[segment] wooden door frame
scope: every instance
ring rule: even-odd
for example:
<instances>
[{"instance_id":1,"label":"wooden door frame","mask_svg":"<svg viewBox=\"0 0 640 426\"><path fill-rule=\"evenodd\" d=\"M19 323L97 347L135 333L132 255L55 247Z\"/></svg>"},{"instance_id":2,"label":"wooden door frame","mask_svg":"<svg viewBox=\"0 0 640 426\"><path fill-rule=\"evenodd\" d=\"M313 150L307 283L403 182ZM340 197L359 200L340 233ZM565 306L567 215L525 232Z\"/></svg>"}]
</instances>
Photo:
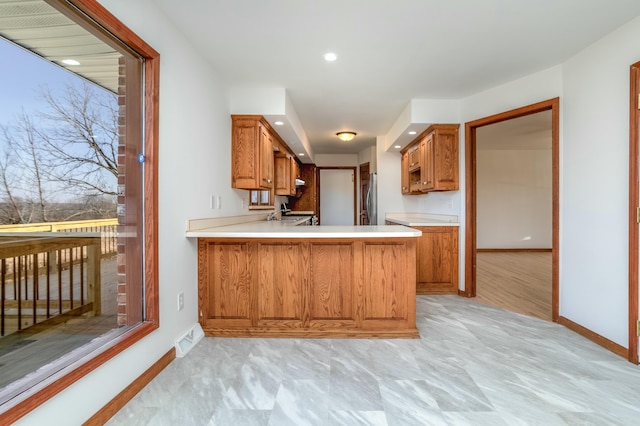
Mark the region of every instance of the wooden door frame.
<instances>
[{"instance_id":1,"label":"wooden door frame","mask_svg":"<svg viewBox=\"0 0 640 426\"><path fill-rule=\"evenodd\" d=\"M476 191L476 130L480 127L549 110L552 114L552 321L557 322L559 318L559 97L479 119L465 123L465 153L466 197L465 246L465 288L461 295L468 297L476 297Z\"/></svg>"},{"instance_id":2,"label":"wooden door frame","mask_svg":"<svg viewBox=\"0 0 640 426\"><path fill-rule=\"evenodd\" d=\"M360 202L360 207L356 206L357 211L358 209L357 221L356 225L360 226L362 221L362 216L364 208L366 208L366 205L363 206L362 199L363 195L361 190L362 188L362 169L366 166L368 172L370 173L370 162L366 162L358 165L358 181L357 186L359 190L360 188L360 193L358 198ZM370 223L369 218L369 213L367 210L367 223Z\"/></svg>"},{"instance_id":3,"label":"wooden door frame","mask_svg":"<svg viewBox=\"0 0 640 426\"><path fill-rule=\"evenodd\" d=\"M358 210L357 196L358 166L333 166L323 167L317 166L316 169L317 195L317 204L318 206L316 215L319 219L321 224L320 207L321 199L320 176L321 170L351 170L353 173L353 199L354 205L353 214L354 226L357 226L358 222L357 214Z\"/></svg>"},{"instance_id":4,"label":"wooden door frame","mask_svg":"<svg viewBox=\"0 0 640 426\"><path fill-rule=\"evenodd\" d=\"M630 66L630 125L629 132L630 136L629 149L629 214L628 218L629 240L629 278L628 299L629 319L628 342L628 360L636 365L639 361L637 327L638 320L639 272L639 238L638 209L640 205L639 164L640 113L639 109L640 83L640 61Z\"/></svg>"}]
</instances>

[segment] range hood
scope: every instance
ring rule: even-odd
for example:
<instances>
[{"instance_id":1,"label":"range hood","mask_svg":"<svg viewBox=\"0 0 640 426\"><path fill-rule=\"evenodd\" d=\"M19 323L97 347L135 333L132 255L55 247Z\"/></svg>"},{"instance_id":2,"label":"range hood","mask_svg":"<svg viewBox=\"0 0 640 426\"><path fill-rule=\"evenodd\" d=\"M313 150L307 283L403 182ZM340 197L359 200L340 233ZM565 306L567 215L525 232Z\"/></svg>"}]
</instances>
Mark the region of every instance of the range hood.
<instances>
[{"instance_id":1,"label":"range hood","mask_svg":"<svg viewBox=\"0 0 640 426\"><path fill-rule=\"evenodd\" d=\"M305 181L298 178L296 178L295 181L295 185L298 186L303 186L305 185Z\"/></svg>"}]
</instances>

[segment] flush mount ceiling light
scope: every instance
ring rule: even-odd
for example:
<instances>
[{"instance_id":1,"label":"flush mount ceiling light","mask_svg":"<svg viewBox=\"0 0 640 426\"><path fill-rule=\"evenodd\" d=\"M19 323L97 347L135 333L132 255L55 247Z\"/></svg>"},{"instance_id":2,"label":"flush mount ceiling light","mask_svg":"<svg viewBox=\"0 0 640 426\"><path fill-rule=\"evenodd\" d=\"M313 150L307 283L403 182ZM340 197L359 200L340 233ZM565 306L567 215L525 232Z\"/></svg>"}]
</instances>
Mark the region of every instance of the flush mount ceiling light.
<instances>
[{"instance_id":1,"label":"flush mount ceiling light","mask_svg":"<svg viewBox=\"0 0 640 426\"><path fill-rule=\"evenodd\" d=\"M323 56L326 61L331 62L335 61L337 59L337 55L335 53L329 52Z\"/></svg>"},{"instance_id":2,"label":"flush mount ceiling light","mask_svg":"<svg viewBox=\"0 0 640 426\"><path fill-rule=\"evenodd\" d=\"M338 138L345 142L348 142L354 139L356 135L356 133L351 131L343 131L336 133L336 134Z\"/></svg>"}]
</instances>

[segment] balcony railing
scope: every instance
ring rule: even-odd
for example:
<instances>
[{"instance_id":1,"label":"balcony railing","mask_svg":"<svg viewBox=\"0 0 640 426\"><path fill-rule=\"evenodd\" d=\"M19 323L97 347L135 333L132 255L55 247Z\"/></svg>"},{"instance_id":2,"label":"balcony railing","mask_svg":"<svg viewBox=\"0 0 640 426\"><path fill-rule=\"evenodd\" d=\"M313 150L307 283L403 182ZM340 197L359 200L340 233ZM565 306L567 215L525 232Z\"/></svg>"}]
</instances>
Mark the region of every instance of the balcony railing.
<instances>
[{"instance_id":1,"label":"balcony railing","mask_svg":"<svg viewBox=\"0 0 640 426\"><path fill-rule=\"evenodd\" d=\"M86 314L101 315L101 258L117 255L116 218L107 220L45 223L19 225L0 225L0 336L5 336L38 325L49 325L64 321L68 317Z\"/></svg>"},{"instance_id":2,"label":"balcony railing","mask_svg":"<svg viewBox=\"0 0 640 426\"><path fill-rule=\"evenodd\" d=\"M97 232L101 234L101 252L103 257L114 256L117 252L117 228L118 222L116 217L111 219L85 220L77 221L55 222L35 223L11 225L0 225L0 235L7 233L55 232L70 232L74 233L83 232Z\"/></svg>"}]
</instances>

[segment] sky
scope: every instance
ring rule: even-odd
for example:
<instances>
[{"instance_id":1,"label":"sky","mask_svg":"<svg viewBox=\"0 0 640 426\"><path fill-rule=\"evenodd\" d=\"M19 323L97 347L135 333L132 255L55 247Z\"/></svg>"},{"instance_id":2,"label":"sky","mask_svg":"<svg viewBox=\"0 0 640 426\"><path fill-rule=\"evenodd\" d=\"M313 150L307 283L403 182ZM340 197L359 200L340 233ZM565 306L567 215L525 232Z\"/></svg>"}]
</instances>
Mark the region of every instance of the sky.
<instances>
[{"instance_id":1,"label":"sky","mask_svg":"<svg viewBox=\"0 0 640 426\"><path fill-rule=\"evenodd\" d=\"M79 82L80 78L69 72L39 57L0 38L0 125L6 125L24 110L27 114L38 109L42 110L46 108L46 102L37 100L40 87L46 83L53 91L64 87L66 82Z\"/></svg>"},{"instance_id":2,"label":"sky","mask_svg":"<svg viewBox=\"0 0 640 426\"><path fill-rule=\"evenodd\" d=\"M36 112L51 112L49 104L45 101L40 99L42 87L46 85L51 90L52 94L61 93L66 90L66 86L70 84L77 87L83 84L86 80L40 57L5 40L0 37L0 126L11 127L17 123L23 112L32 118L33 123L38 123L39 119ZM86 148L79 148L78 153L84 153ZM19 185L13 190L20 195ZM17 182L22 181L22 178L13 178ZM4 138L0 138L0 144L4 144ZM65 149L73 149L66 145ZM95 89L99 86L91 86Z\"/></svg>"}]
</instances>

